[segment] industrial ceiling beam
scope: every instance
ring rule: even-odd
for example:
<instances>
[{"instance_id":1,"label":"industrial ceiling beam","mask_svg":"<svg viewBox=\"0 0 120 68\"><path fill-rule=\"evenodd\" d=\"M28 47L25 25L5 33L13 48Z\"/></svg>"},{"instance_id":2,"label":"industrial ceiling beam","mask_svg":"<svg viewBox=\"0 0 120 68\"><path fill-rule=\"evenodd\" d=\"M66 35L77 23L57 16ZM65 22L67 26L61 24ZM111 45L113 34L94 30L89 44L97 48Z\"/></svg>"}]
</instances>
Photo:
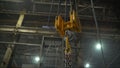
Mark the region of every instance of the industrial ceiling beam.
<instances>
[{"instance_id":1,"label":"industrial ceiling beam","mask_svg":"<svg viewBox=\"0 0 120 68\"><path fill-rule=\"evenodd\" d=\"M28 13L27 11L25 15L30 15L43 16L48 16L50 14L47 12L36 12L32 13L34 12L30 12ZM0 11L0 13L11 14L20 14L20 11L7 10L3 10L5 11ZM77 15L80 17L86 17L91 18L93 16L87 15ZM51 16L56 16L58 14L54 13L50 13ZM63 13L60 14L63 16L65 16L65 14Z\"/></svg>"},{"instance_id":2,"label":"industrial ceiling beam","mask_svg":"<svg viewBox=\"0 0 120 68\"><path fill-rule=\"evenodd\" d=\"M44 22L42 18L42 20L36 19L34 20L24 20L24 24L29 24L30 25L31 23L32 26L36 25L40 26L41 25L47 25L48 23L49 22L45 21L46 20L48 19L44 19L44 20ZM93 19L91 19L92 17L84 15L80 15L80 19L81 23L87 23L85 22L89 23L93 22ZM0 19L0 23L1 22L0 24L5 24L8 25L6 24L11 24L11 25L16 23L18 21L15 19L10 19L4 18L6 19ZM103 23L109 23L107 24L112 23L118 23L120 21L114 20L110 20L112 19L108 20L109 19L105 20L99 20L98 18L98 22ZM54 21L53 16L51 20ZM33 17L35 17L37 16L32 15L34 16L30 15ZM50 24L54 25L54 23L50 23ZM42 17L43 16L38 16L38 17ZM46 15L46 17L47 17L47 16ZM85 17L86 17L86 18L85 19ZM31 17L31 19L32 19L32 18ZM108 26L109 26L109 25L108 24Z\"/></svg>"},{"instance_id":3,"label":"industrial ceiling beam","mask_svg":"<svg viewBox=\"0 0 120 68\"><path fill-rule=\"evenodd\" d=\"M109 16L106 16L102 15L104 16L101 15L97 17L97 20L101 22L119 22L117 18L112 16L113 17ZM49 14L49 12L34 12L30 11L32 12L26 12L25 15L38 16L42 17L43 16L48 16ZM86 21L92 21L93 16L91 15L80 14L77 16L81 19L79 20L86 20L84 21L88 20ZM4 11L0 11L1 14L12 14L19 15L20 13L20 11L6 10L2 10ZM51 17L55 17L57 14L55 12L51 12L53 13L50 13ZM62 16L65 16L65 13L61 13ZM4 20L0 20L3 21L4 23ZM104 14L104 13L103 12L103 14ZM104 19L101 19L102 18ZM7 21L7 20L6 19L6 21Z\"/></svg>"},{"instance_id":4,"label":"industrial ceiling beam","mask_svg":"<svg viewBox=\"0 0 120 68\"><path fill-rule=\"evenodd\" d=\"M16 28L21 27L24 17L24 13L26 12L21 12L21 13L17 22L16 27Z\"/></svg>"},{"instance_id":5,"label":"industrial ceiling beam","mask_svg":"<svg viewBox=\"0 0 120 68\"><path fill-rule=\"evenodd\" d=\"M5 54L3 58L3 62L1 64L0 68L7 68L11 58L11 56L13 52L14 46L16 45L12 44L8 44L8 46ZM22 11L19 17L18 21L16 25L16 29L17 28L21 27L24 17L24 15ZM15 32L14 35L13 42L16 42L16 36L17 36Z\"/></svg>"},{"instance_id":6,"label":"industrial ceiling beam","mask_svg":"<svg viewBox=\"0 0 120 68\"><path fill-rule=\"evenodd\" d=\"M50 4L57 6L55 5L59 5L59 3L55 2L57 3L46 2L34 1L32 2L36 4L47 5L52 5ZM2 1L9 2L22 3L25 1L23 0L0 0ZM100 6L96 6L93 8L103 9L105 7ZM78 7L84 7L82 8L87 7L89 6L82 5L78 5ZM65 3L61 3L61 6L65 6ZM70 6L70 4L67 4L67 6ZM90 7L91 9L91 6Z\"/></svg>"},{"instance_id":7,"label":"industrial ceiling beam","mask_svg":"<svg viewBox=\"0 0 120 68\"><path fill-rule=\"evenodd\" d=\"M56 32L51 30L40 28L28 28L24 27L26 28L22 28L8 27L2 27L4 28L0 27L0 31L6 32L10 32L15 33L13 32L20 33L25 33L36 34L40 34L45 35L43 34L53 35L58 33Z\"/></svg>"},{"instance_id":8,"label":"industrial ceiling beam","mask_svg":"<svg viewBox=\"0 0 120 68\"><path fill-rule=\"evenodd\" d=\"M40 35L49 36L47 35L52 36L59 36L57 32L55 31L57 30L53 30L42 28L36 28L30 27L32 28L28 27L30 28L24 27L19 28L11 27L2 27L1 25L0 30L0 32L10 33L23 34L29 34ZM102 28L99 30L103 32L103 31L105 32L100 34L100 35L102 38L115 37L119 38L120 36L120 35L116 34L113 33L117 30L115 29L110 29ZM86 38L88 36L96 36L96 31L95 27L91 28L92 27L81 27L83 28L83 31L84 32L78 33L81 34L84 36L85 34ZM94 30L94 32L88 32L89 29L89 31ZM84 30L88 30L86 31L84 31Z\"/></svg>"},{"instance_id":9,"label":"industrial ceiling beam","mask_svg":"<svg viewBox=\"0 0 120 68\"><path fill-rule=\"evenodd\" d=\"M47 2L42 2L36 1L33 3L40 4L52 5L50 4L55 5L59 5L59 3L55 3ZM96 6L93 8L103 9L105 7L100 6ZM84 5L78 5L78 7L88 7ZM66 4L65 3L61 3L61 6L65 6ZM67 6L70 6L70 4L67 4ZM89 6L90 7L91 9L91 6Z\"/></svg>"},{"instance_id":10,"label":"industrial ceiling beam","mask_svg":"<svg viewBox=\"0 0 120 68\"><path fill-rule=\"evenodd\" d=\"M8 2L12 2L19 3L23 2L23 0L2 0L0 1Z\"/></svg>"},{"instance_id":11,"label":"industrial ceiling beam","mask_svg":"<svg viewBox=\"0 0 120 68\"><path fill-rule=\"evenodd\" d=\"M13 42L8 42L0 41L0 44L9 44L20 45L33 46L41 46L41 44L37 44L25 43Z\"/></svg>"},{"instance_id":12,"label":"industrial ceiling beam","mask_svg":"<svg viewBox=\"0 0 120 68\"><path fill-rule=\"evenodd\" d=\"M34 33L39 34L48 34L51 35L49 34L53 35L58 33L54 30L56 29L52 30L48 29L50 28L41 28L27 27L16 28L14 27L0 27L0 32L10 32L15 33L13 32L20 33L31 33L36 34ZM100 28L100 31L105 32L112 32L116 31L116 29L110 28L112 29L108 28ZM85 26L86 27L82 27L82 30L86 31L84 30L90 31L94 31L97 29L95 27L91 27Z\"/></svg>"}]
</instances>

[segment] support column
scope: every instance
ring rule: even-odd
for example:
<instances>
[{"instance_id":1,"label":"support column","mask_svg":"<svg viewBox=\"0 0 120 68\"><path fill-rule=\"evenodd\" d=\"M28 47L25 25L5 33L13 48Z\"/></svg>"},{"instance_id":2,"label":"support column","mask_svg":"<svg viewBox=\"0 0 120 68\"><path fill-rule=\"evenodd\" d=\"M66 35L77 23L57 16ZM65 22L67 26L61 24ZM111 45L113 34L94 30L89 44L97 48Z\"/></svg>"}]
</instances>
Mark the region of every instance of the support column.
<instances>
[{"instance_id":1,"label":"support column","mask_svg":"<svg viewBox=\"0 0 120 68\"><path fill-rule=\"evenodd\" d=\"M9 44L7 48L6 52L3 58L3 60L1 64L1 67L0 68L7 68L8 65L12 54L13 52L14 46L16 45L12 44ZM16 26L16 28L21 27L24 17L24 12L21 12L18 20ZM16 32L14 32L13 41L13 43L16 42Z\"/></svg>"}]
</instances>

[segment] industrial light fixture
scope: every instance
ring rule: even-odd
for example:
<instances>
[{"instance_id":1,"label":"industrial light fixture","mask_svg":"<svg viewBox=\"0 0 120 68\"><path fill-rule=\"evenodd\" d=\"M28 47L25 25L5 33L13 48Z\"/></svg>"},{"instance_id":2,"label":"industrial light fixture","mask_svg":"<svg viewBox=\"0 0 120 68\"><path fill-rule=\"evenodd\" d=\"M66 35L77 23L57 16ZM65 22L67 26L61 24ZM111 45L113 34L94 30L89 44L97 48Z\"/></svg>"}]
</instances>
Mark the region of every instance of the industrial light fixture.
<instances>
[{"instance_id":1,"label":"industrial light fixture","mask_svg":"<svg viewBox=\"0 0 120 68\"><path fill-rule=\"evenodd\" d=\"M85 65L85 68L89 68L90 66L89 62L88 64L87 62Z\"/></svg>"},{"instance_id":2,"label":"industrial light fixture","mask_svg":"<svg viewBox=\"0 0 120 68\"><path fill-rule=\"evenodd\" d=\"M99 43L96 44L96 49L99 50L101 49L101 44Z\"/></svg>"},{"instance_id":3,"label":"industrial light fixture","mask_svg":"<svg viewBox=\"0 0 120 68\"><path fill-rule=\"evenodd\" d=\"M34 62L39 62L40 60L39 56L36 56L34 60L36 61Z\"/></svg>"}]
</instances>

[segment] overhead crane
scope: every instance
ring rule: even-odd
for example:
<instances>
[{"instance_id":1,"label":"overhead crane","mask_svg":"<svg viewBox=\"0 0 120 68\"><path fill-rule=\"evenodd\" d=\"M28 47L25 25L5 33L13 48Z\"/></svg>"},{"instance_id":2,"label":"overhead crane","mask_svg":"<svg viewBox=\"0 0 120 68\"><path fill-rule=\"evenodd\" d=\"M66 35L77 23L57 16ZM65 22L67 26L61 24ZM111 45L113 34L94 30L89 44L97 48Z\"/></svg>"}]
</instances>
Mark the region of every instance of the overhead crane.
<instances>
[{"instance_id":1,"label":"overhead crane","mask_svg":"<svg viewBox=\"0 0 120 68\"><path fill-rule=\"evenodd\" d=\"M66 34L66 30L67 32L68 30L74 32L81 32L81 26L80 21L78 16L76 6L77 8L76 4L76 0L71 0L71 8L69 16L70 20L68 21L64 21L61 15L56 16L55 21L55 27L56 29L59 33L62 38L65 38L65 44L66 42L65 46L65 50L64 53L65 51L66 60L70 60L72 58L70 57L71 55L72 50L71 47L69 40L69 35ZM72 68L70 66L66 68ZM68 65L70 65L69 62Z\"/></svg>"}]
</instances>

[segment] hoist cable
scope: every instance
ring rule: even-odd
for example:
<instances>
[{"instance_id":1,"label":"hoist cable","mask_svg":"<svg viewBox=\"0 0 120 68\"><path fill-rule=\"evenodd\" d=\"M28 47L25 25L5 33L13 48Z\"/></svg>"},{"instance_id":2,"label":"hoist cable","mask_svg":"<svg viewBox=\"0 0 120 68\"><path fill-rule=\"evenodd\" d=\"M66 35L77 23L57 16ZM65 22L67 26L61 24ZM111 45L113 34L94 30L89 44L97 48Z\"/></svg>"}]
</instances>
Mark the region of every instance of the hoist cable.
<instances>
[{"instance_id":1,"label":"hoist cable","mask_svg":"<svg viewBox=\"0 0 120 68\"><path fill-rule=\"evenodd\" d=\"M75 0L75 4L76 4L75 6L76 10L76 14L78 18L78 3L77 5L78 0Z\"/></svg>"},{"instance_id":2,"label":"hoist cable","mask_svg":"<svg viewBox=\"0 0 120 68\"><path fill-rule=\"evenodd\" d=\"M48 27L50 23L50 18L53 6L53 0L52 1L49 12L48 21Z\"/></svg>"},{"instance_id":3,"label":"hoist cable","mask_svg":"<svg viewBox=\"0 0 120 68\"><path fill-rule=\"evenodd\" d=\"M50 8L48 19L48 26L49 26L51 13L53 5L53 0L52 1ZM46 53L47 55L51 46L50 44L47 49Z\"/></svg>"},{"instance_id":4,"label":"hoist cable","mask_svg":"<svg viewBox=\"0 0 120 68\"><path fill-rule=\"evenodd\" d=\"M102 58L103 58L104 67L106 67L104 55L103 51L103 47L100 39L100 34L98 24L96 17L95 11L94 7L93 0L91 0L91 4L93 16L96 27L97 40L101 45Z\"/></svg>"},{"instance_id":5,"label":"hoist cable","mask_svg":"<svg viewBox=\"0 0 120 68\"><path fill-rule=\"evenodd\" d=\"M97 40L99 40L99 31L98 22L97 21L95 12L94 7L93 0L91 0L91 4L93 16L96 28L97 33L96 31L97 36Z\"/></svg>"},{"instance_id":6,"label":"hoist cable","mask_svg":"<svg viewBox=\"0 0 120 68\"><path fill-rule=\"evenodd\" d=\"M67 21L67 0L65 0L65 21Z\"/></svg>"},{"instance_id":7,"label":"hoist cable","mask_svg":"<svg viewBox=\"0 0 120 68\"><path fill-rule=\"evenodd\" d=\"M71 68L71 61L70 58L71 58L70 54L67 54L65 53L65 66L66 68ZM65 0L65 21L67 21L67 0ZM66 37L66 39L67 39L68 34L67 34L68 31L65 31L65 35L66 35L65 37ZM65 49L66 49L66 46L65 46ZM67 41L67 40L66 40ZM66 50L65 50L66 51Z\"/></svg>"},{"instance_id":8,"label":"hoist cable","mask_svg":"<svg viewBox=\"0 0 120 68\"><path fill-rule=\"evenodd\" d=\"M60 12L61 6L60 8L61 4L61 0L59 0L58 7L57 15L61 14L60 13Z\"/></svg>"}]
</instances>

